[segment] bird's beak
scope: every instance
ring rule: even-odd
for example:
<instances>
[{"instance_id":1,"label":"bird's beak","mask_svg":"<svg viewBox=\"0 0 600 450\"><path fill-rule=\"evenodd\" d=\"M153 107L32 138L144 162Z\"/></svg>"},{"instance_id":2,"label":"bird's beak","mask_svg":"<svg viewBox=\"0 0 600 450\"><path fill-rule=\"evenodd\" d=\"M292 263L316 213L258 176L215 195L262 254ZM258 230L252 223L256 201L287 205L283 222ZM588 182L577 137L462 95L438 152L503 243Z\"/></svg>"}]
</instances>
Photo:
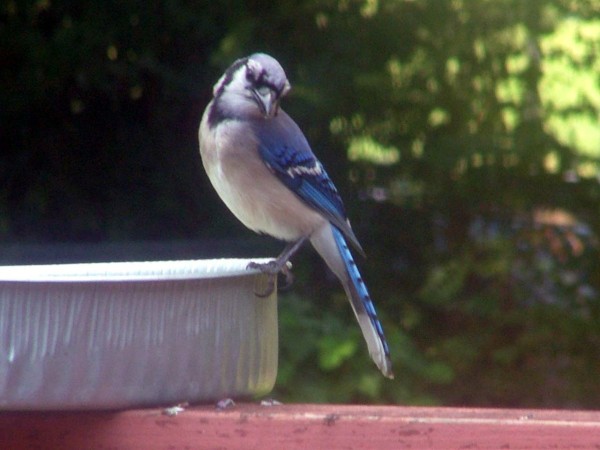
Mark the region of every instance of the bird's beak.
<instances>
[{"instance_id":1,"label":"bird's beak","mask_svg":"<svg viewBox=\"0 0 600 450\"><path fill-rule=\"evenodd\" d=\"M277 93L270 89L264 93L259 92L256 90L253 91L254 96L265 118L271 118L277 115L278 112L279 100Z\"/></svg>"},{"instance_id":2,"label":"bird's beak","mask_svg":"<svg viewBox=\"0 0 600 450\"><path fill-rule=\"evenodd\" d=\"M278 113L279 105L279 98L275 92L271 91L269 94L268 99L265 103L265 116L269 118L275 117Z\"/></svg>"}]
</instances>

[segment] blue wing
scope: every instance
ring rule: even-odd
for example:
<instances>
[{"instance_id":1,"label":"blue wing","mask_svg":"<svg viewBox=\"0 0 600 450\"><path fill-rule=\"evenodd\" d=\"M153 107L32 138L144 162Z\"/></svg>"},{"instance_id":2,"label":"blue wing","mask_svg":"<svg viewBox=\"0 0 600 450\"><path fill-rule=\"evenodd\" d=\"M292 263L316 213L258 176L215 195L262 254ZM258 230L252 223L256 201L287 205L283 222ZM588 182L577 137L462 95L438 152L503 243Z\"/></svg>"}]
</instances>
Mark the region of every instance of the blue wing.
<instances>
[{"instance_id":1,"label":"blue wing","mask_svg":"<svg viewBox=\"0 0 600 450\"><path fill-rule=\"evenodd\" d=\"M259 140L258 151L264 162L284 185L291 190L310 206L319 212L341 231L357 250L364 255L363 251L347 220L344 206L336 188L323 167L313 153L304 135L297 125L285 112L280 110L279 114L271 120L255 122L255 131Z\"/></svg>"}]
</instances>

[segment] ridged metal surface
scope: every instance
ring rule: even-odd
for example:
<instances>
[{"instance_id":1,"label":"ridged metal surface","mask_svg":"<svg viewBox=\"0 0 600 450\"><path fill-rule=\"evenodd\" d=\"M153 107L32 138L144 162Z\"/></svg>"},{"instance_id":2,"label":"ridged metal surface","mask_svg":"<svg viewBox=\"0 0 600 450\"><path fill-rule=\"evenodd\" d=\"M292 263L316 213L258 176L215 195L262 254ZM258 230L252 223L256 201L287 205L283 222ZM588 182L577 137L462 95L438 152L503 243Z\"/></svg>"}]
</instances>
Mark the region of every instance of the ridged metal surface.
<instances>
[{"instance_id":1,"label":"ridged metal surface","mask_svg":"<svg viewBox=\"0 0 600 450\"><path fill-rule=\"evenodd\" d=\"M211 260L207 261L185 261L0 267L0 409L108 409L152 405L168 405L180 402L205 402L227 397L249 396L266 393L272 389L276 378L278 345L276 292L266 299L253 294L264 289L265 276L245 269L249 260Z\"/></svg>"}]
</instances>

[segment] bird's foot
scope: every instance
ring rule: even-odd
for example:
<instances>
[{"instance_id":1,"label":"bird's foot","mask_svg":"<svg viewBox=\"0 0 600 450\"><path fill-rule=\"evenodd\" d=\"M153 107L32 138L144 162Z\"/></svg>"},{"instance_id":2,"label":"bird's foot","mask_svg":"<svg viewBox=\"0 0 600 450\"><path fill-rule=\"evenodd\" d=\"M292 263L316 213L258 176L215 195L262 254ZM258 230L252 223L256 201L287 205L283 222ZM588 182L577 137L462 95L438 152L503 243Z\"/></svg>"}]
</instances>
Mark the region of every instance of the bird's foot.
<instances>
[{"instance_id":1,"label":"bird's foot","mask_svg":"<svg viewBox=\"0 0 600 450\"><path fill-rule=\"evenodd\" d=\"M292 285L294 281L294 277L291 271L291 266L292 266L290 262L287 262L281 270L280 272L285 276L285 284L283 284L280 288L280 290L285 290L289 289Z\"/></svg>"},{"instance_id":2,"label":"bird's foot","mask_svg":"<svg viewBox=\"0 0 600 450\"><path fill-rule=\"evenodd\" d=\"M283 290L288 289L293 283L294 278L291 272L291 263L288 261L282 263L276 259L267 263L261 263L251 262L247 265L247 269L253 269L258 270L268 275L268 285L264 292L254 292L259 297L268 297L274 292L276 284L276 278L280 272L284 274L286 283L280 288Z\"/></svg>"},{"instance_id":3,"label":"bird's foot","mask_svg":"<svg viewBox=\"0 0 600 450\"><path fill-rule=\"evenodd\" d=\"M281 269L280 265L277 262L277 260L273 260L266 263L262 263L252 262L248 263L246 269L254 269L270 275L276 275Z\"/></svg>"}]
</instances>

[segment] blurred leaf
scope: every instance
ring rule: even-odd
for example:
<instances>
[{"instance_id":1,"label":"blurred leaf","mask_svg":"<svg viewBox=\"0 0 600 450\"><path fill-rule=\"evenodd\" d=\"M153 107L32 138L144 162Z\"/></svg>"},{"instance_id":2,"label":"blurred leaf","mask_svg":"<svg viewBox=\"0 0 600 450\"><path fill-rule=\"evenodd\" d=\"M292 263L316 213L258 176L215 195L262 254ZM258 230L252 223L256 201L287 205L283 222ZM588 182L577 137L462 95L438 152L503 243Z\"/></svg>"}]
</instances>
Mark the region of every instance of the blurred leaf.
<instances>
[{"instance_id":1,"label":"blurred leaf","mask_svg":"<svg viewBox=\"0 0 600 450\"><path fill-rule=\"evenodd\" d=\"M319 366L326 371L339 368L342 363L356 353L356 341L347 339L345 340L340 340L330 336L325 336L319 340Z\"/></svg>"}]
</instances>

